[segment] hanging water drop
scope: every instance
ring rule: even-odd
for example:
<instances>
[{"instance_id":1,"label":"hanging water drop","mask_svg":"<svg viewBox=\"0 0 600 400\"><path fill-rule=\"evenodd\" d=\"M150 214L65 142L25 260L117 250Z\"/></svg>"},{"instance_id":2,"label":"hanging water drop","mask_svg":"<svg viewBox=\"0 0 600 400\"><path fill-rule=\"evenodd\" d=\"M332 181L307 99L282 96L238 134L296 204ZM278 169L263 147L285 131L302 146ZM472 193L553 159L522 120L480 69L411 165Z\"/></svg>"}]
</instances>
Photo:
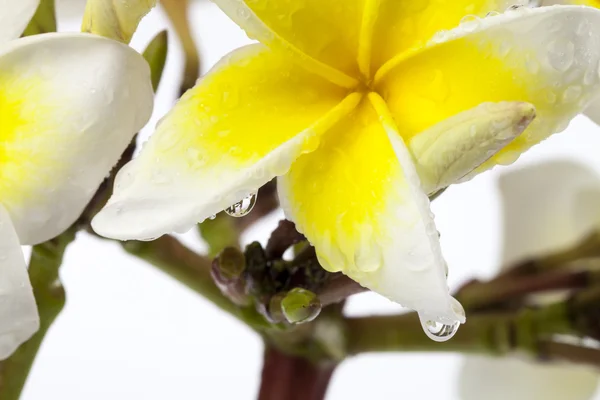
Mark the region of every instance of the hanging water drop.
<instances>
[{"instance_id":1,"label":"hanging water drop","mask_svg":"<svg viewBox=\"0 0 600 400\"><path fill-rule=\"evenodd\" d=\"M245 198L229 207L225 211L227 214L233 217L243 217L249 214L255 205L257 200L257 193L252 193Z\"/></svg>"},{"instance_id":2,"label":"hanging water drop","mask_svg":"<svg viewBox=\"0 0 600 400\"><path fill-rule=\"evenodd\" d=\"M431 339L437 342L444 342L450 340L457 332L460 324L461 323L457 321L451 324L445 324L437 321L421 318L421 323L424 331L427 336Z\"/></svg>"}]
</instances>

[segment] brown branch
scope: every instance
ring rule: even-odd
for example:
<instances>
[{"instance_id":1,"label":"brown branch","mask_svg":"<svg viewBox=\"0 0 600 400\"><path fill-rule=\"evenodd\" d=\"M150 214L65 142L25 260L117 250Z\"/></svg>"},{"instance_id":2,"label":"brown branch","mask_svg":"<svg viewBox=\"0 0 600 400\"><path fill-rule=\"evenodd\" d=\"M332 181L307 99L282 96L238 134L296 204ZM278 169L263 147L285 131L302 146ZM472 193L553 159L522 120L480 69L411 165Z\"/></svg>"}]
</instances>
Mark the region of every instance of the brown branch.
<instances>
[{"instance_id":1,"label":"brown branch","mask_svg":"<svg viewBox=\"0 0 600 400\"><path fill-rule=\"evenodd\" d=\"M324 307L328 305L336 304L341 302L353 295L369 291L353 280L342 274L336 274L330 278L330 279L321 289L318 294L322 305Z\"/></svg>"},{"instance_id":2,"label":"brown branch","mask_svg":"<svg viewBox=\"0 0 600 400\"><path fill-rule=\"evenodd\" d=\"M546 271L568 267L575 261L581 261L587 259L600 257L600 233L594 231L584 239L577 245L571 248L549 254L545 256L534 259L525 260L513 267L505 270L494 279L498 281L506 279L507 280L518 277L537 274Z\"/></svg>"},{"instance_id":3,"label":"brown branch","mask_svg":"<svg viewBox=\"0 0 600 400\"><path fill-rule=\"evenodd\" d=\"M295 224L293 222L286 220L281 220L276 228L272 233L265 249L265 253L270 260L281 259L286 250L295 244L306 240L304 236L296 230Z\"/></svg>"},{"instance_id":4,"label":"brown branch","mask_svg":"<svg viewBox=\"0 0 600 400\"><path fill-rule=\"evenodd\" d=\"M331 362L321 363L314 363L304 358L288 355L272 347L267 347L265 351L263 368L261 380L261 386L258 398L260 400L320 400L324 399L331 378L337 364Z\"/></svg>"},{"instance_id":5,"label":"brown branch","mask_svg":"<svg viewBox=\"0 0 600 400\"><path fill-rule=\"evenodd\" d=\"M477 282L472 282L461 289L457 295L457 299L461 302L466 309L471 310L481 309L508 301L512 301L521 299L526 296L537 293L559 290L568 290L584 288L599 280L598 273L594 273L589 271L557 271L531 276L520 276L516 275L509 279L505 277L485 283Z\"/></svg>"},{"instance_id":6,"label":"brown branch","mask_svg":"<svg viewBox=\"0 0 600 400\"><path fill-rule=\"evenodd\" d=\"M543 341L538 345L541 360L564 361L580 365L588 365L596 368L600 368L600 349L553 341Z\"/></svg>"}]
</instances>

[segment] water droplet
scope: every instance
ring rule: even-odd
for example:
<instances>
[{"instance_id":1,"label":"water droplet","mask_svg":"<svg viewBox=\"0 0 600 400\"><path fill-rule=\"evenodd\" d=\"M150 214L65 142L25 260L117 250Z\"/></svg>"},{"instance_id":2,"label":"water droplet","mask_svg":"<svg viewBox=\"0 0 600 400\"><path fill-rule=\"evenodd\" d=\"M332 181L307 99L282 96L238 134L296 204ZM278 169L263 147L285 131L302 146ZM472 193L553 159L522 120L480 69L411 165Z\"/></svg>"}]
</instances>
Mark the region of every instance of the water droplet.
<instances>
[{"instance_id":1,"label":"water droplet","mask_svg":"<svg viewBox=\"0 0 600 400\"><path fill-rule=\"evenodd\" d=\"M448 31L444 30L440 30L435 33L431 40L432 43L441 43L447 41L450 36L450 34Z\"/></svg>"},{"instance_id":2,"label":"water droplet","mask_svg":"<svg viewBox=\"0 0 600 400\"><path fill-rule=\"evenodd\" d=\"M536 74L538 73L540 69L540 65L538 61L533 57L529 54L526 57L526 66L528 70L531 74Z\"/></svg>"},{"instance_id":3,"label":"water droplet","mask_svg":"<svg viewBox=\"0 0 600 400\"><path fill-rule=\"evenodd\" d=\"M295 288L288 292L281 301L281 309L287 321L293 324L298 324L313 321L320 314L322 307L321 303L316 294L302 288Z\"/></svg>"},{"instance_id":4,"label":"water droplet","mask_svg":"<svg viewBox=\"0 0 600 400\"><path fill-rule=\"evenodd\" d=\"M425 319L421 318L421 323L424 331L427 336L431 339L437 342L444 342L450 340L457 332L460 324L458 321L451 324L445 324L437 321Z\"/></svg>"},{"instance_id":5,"label":"water droplet","mask_svg":"<svg viewBox=\"0 0 600 400\"><path fill-rule=\"evenodd\" d=\"M574 102L581 98L583 91L582 87L577 85L573 85L566 89L563 95L563 102L565 103L569 103Z\"/></svg>"},{"instance_id":6,"label":"water droplet","mask_svg":"<svg viewBox=\"0 0 600 400\"><path fill-rule=\"evenodd\" d=\"M510 52L512 48L512 44L508 41L501 41L499 45L499 55L502 57L506 57Z\"/></svg>"},{"instance_id":7,"label":"water droplet","mask_svg":"<svg viewBox=\"0 0 600 400\"><path fill-rule=\"evenodd\" d=\"M237 11L238 16L243 19L249 19L250 17L250 12L244 7L240 7Z\"/></svg>"},{"instance_id":8,"label":"water droplet","mask_svg":"<svg viewBox=\"0 0 600 400\"><path fill-rule=\"evenodd\" d=\"M555 104L557 100L557 96L556 95L552 90L548 90L546 93L546 99L549 104Z\"/></svg>"},{"instance_id":9,"label":"water droplet","mask_svg":"<svg viewBox=\"0 0 600 400\"><path fill-rule=\"evenodd\" d=\"M565 38L560 38L548 44L548 60L551 66L558 71L565 72L570 69L574 62L575 58L575 46L573 42Z\"/></svg>"},{"instance_id":10,"label":"water droplet","mask_svg":"<svg viewBox=\"0 0 600 400\"><path fill-rule=\"evenodd\" d=\"M587 70L584 76L584 80L583 81L585 85L590 86L596 83L596 74L594 70L594 69L591 68Z\"/></svg>"},{"instance_id":11,"label":"water droplet","mask_svg":"<svg viewBox=\"0 0 600 400\"><path fill-rule=\"evenodd\" d=\"M461 19L460 24L461 27L464 31L469 32L475 31L480 25L480 18L474 15L467 15Z\"/></svg>"},{"instance_id":12,"label":"water droplet","mask_svg":"<svg viewBox=\"0 0 600 400\"><path fill-rule=\"evenodd\" d=\"M233 217L242 217L247 215L252 210L256 203L257 199L257 193L252 193L245 198L229 207L225 211L227 214Z\"/></svg>"}]
</instances>

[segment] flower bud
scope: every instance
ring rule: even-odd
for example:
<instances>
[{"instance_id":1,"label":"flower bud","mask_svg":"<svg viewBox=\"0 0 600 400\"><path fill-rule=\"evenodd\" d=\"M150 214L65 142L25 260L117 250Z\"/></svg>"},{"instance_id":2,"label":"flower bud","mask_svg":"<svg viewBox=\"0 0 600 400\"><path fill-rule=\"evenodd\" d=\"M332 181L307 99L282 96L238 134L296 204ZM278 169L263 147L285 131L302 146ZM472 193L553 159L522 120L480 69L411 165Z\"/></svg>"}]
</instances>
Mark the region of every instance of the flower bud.
<instances>
[{"instance_id":1,"label":"flower bud","mask_svg":"<svg viewBox=\"0 0 600 400\"><path fill-rule=\"evenodd\" d=\"M427 194L432 194L457 182L467 180L473 171L509 144L523 132L535 118L536 113L534 105L524 102L502 102L500 103L485 103L447 119L414 137L409 144L410 149L414 156L423 187Z\"/></svg>"},{"instance_id":2,"label":"flower bud","mask_svg":"<svg viewBox=\"0 0 600 400\"><path fill-rule=\"evenodd\" d=\"M222 278L226 280L233 280L239 278L245 270L246 264L245 255L239 250L232 247L227 247L219 254L215 260L214 266L218 268L219 273Z\"/></svg>"}]
</instances>

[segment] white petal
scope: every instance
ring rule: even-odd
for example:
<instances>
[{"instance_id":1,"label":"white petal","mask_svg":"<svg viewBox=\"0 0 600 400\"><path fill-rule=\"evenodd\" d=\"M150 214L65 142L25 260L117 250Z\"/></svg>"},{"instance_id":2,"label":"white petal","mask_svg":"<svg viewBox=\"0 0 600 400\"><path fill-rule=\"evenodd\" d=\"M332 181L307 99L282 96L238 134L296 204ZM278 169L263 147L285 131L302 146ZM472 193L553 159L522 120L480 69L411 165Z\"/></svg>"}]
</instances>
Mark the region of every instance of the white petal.
<instances>
[{"instance_id":1,"label":"white petal","mask_svg":"<svg viewBox=\"0 0 600 400\"><path fill-rule=\"evenodd\" d=\"M40 0L0 0L0 44L19 37L25 29L35 12L39 4Z\"/></svg>"},{"instance_id":2,"label":"white petal","mask_svg":"<svg viewBox=\"0 0 600 400\"><path fill-rule=\"evenodd\" d=\"M597 124L600 125L600 98L598 98L589 105L585 112L585 115Z\"/></svg>"},{"instance_id":3,"label":"white petal","mask_svg":"<svg viewBox=\"0 0 600 400\"><path fill-rule=\"evenodd\" d=\"M597 389L599 374L590 368L562 365L544 365L512 358L492 358L471 356L463 369L460 386L461 398L465 400L569 400L586 400L591 398Z\"/></svg>"},{"instance_id":4,"label":"white petal","mask_svg":"<svg viewBox=\"0 0 600 400\"><path fill-rule=\"evenodd\" d=\"M142 128L150 117L153 101L149 68L143 57L126 45L96 36L85 34L45 34L13 41L0 52L0 172L0 191L3 203L9 212L22 244L34 244L54 237L74 222L137 131Z\"/></svg>"},{"instance_id":5,"label":"white petal","mask_svg":"<svg viewBox=\"0 0 600 400\"><path fill-rule=\"evenodd\" d=\"M600 229L600 177L593 171L582 165L567 161L556 161L541 164L513 171L502 175L499 182L502 197L504 221L504 244L503 265L509 266L524 259L566 249L572 246L596 229Z\"/></svg>"},{"instance_id":6,"label":"white petal","mask_svg":"<svg viewBox=\"0 0 600 400\"><path fill-rule=\"evenodd\" d=\"M24 342L30 338L39 328L39 319L36 304L19 241L9 216L4 207L0 203L0 360L7 358Z\"/></svg>"}]
</instances>

